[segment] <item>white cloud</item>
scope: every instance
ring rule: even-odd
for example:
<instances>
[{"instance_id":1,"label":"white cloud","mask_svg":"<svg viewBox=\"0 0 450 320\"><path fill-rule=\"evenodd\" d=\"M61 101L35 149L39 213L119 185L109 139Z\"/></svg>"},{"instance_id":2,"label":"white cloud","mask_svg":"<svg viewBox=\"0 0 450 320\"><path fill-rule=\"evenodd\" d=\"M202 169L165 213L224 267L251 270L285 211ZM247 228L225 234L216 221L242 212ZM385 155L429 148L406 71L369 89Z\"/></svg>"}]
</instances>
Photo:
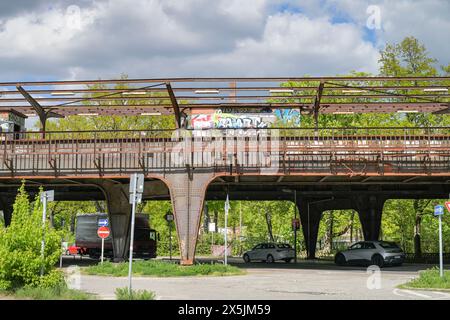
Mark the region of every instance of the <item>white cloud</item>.
<instances>
[{"instance_id":1,"label":"white cloud","mask_svg":"<svg viewBox=\"0 0 450 320\"><path fill-rule=\"evenodd\" d=\"M205 0L100 0L96 1L74 0L56 6L49 1L47 7L44 0L37 8L26 11L7 9L15 14L4 16L0 27L0 76L2 80L40 79L57 78L61 79L102 78L116 77L122 73L127 73L130 77L215 76L322 75L346 73L352 70L376 72L378 52L381 42L372 43L365 40L366 6L373 1L330 0L301 2L301 13L277 12L273 9L285 1L256 0L252 1L228 0L209 1ZM449 43L442 44L445 30L449 30L448 3L444 0L418 1L421 12L417 12L411 4L417 2L402 0L395 1L381 0L383 30L378 32L379 40L396 41L409 34L417 35L437 58L449 57ZM68 21L67 5L73 3L80 6L81 28L75 28ZM351 17L352 21L337 23L333 20L336 14ZM291 0L291 7L300 3Z\"/></svg>"}]
</instances>

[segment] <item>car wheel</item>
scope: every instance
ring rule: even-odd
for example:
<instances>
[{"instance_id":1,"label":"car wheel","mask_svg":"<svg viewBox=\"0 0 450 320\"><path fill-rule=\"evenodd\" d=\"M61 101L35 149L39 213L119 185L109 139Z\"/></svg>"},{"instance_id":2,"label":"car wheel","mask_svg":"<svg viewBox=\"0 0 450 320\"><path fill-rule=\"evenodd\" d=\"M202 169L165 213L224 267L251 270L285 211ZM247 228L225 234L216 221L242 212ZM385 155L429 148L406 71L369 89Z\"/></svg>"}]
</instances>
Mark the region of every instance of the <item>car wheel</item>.
<instances>
[{"instance_id":1,"label":"car wheel","mask_svg":"<svg viewBox=\"0 0 450 320\"><path fill-rule=\"evenodd\" d=\"M243 258L245 263L247 263L251 262L251 260L248 254L244 254Z\"/></svg>"},{"instance_id":2,"label":"car wheel","mask_svg":"<svg viewBox=\"0 0 450 320\"><path fill-rule=\"evenodd\" d=\"M346 264L347 262L345 256L341 253L340 253L335 256L335 264L340 265L338 266L342 266Z\"/></svg>"},{"instance_id":3,"label":"car wheel","mask_svg":"<svg viewBox=\"0 0 450 320\"><path fill-rule=\"evenodd\" d=\"M288 259L284 259L284 260L286 263L290 263L292 260L291 258L286 258Z\"/></svg>"},{"instance_id":4,"label":"car wheel","mask_svg":"<svg viewBox=\"0 0 450 320\"><path fill-rule=\"evenodd\" d=\"M269 254L267 257L266 262L269 263L274 263L275 261L272 255Z\"/></svg>"},{"instance_id":5,"label":"car wheel","mask_svg":"<svg viewBox=\"0 0 450 320\"><path fill-rule=\"evenodd\" d=\"M375 265L381 268L384 266L384 260L382 256L378 254L377 254L373 256L371 260L371 264L374 265Z\"/></svg>"}]
</instances>

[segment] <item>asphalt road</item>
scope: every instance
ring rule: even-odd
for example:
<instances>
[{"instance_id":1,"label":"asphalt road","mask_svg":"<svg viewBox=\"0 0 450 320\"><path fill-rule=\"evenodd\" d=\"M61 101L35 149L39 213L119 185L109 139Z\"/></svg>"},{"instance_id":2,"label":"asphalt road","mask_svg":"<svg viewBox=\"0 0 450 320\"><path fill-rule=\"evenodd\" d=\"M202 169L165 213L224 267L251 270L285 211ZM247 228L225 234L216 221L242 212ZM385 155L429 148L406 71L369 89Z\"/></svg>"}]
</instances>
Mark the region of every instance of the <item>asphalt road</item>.
<instances>
[{"instance_id":1,"label":"asphalt road","mask_svg":"<svg viewBox=\"0 0 450 320\"><path fill-rule=\"evenodd\" d=\"M147 289L155 292L158 299L196 299L203 300L234 299L238 300L249 299L261 300L268 299L346 299L350 300L381 299L393 300L404 299L439 300L450 299L450 292L405 290L397 289L397 285L404 283L417 276L419 270L430 268L430 265L412 265L406 264L401 267L387 267L378 272L369 271L363 267L338 267L331 263L322 261L318 262L304 261L294 264L277 263L269 265L264 263L241 264L239 260L230 259L232 263L247 270L247 274L242 276L162 278L154 277L133 277L133 289ZM73 285L89 292L98 294L101 299L115 299L114 290L118 287L125 287L128 283L127 278L106 277L81 275L79 278L75 277L71 278Z\"/></svg>"}]
</instances>

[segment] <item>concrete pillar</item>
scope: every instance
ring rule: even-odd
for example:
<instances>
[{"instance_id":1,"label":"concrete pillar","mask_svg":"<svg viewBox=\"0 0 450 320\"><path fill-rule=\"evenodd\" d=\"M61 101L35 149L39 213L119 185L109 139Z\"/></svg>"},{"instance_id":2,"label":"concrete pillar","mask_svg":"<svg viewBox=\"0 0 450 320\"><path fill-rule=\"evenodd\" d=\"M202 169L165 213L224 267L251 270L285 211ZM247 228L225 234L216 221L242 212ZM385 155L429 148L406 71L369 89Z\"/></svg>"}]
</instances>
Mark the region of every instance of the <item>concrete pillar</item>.
<instances>
[{"instance_id":1,"label":"concrete pillar","mask_svg":"<svg viewBox=\"0 0 450 320\"><path fill-rule=\"evenodd\" d=\"M114 183L107 181L103 181L102 186L105 193L110 223L114 256L114 261L119 262L124 260L127 258L129 249L129 232L131 216L131 205L129 202L129 184L124 184Z\"/></svg>"},{"instance_id":2,"label":"concrete pillar","mask_svg":"<svg viewBox=\"0 0 450 320\"><path fill-rule=\"evenodd\" d=\"M13 210L13 206L15 199L16 198L4 197L0 197L0 210L2 210L3 211L4 221L5 226L7 227L10 225L12 217Z\"/></svg>"},{"instance_id":3,"label":"concrete pillar","mask_svg":"<svg viewBox=\"0 0 450 320\"><path fill-rule=\"evenodd\" d=\"M168 184L172 203L176 227L178 236L181 255L181 259L180 263L184 265L190 265L194 263L196 246L199 230L205 195L208 184L213 176L213 173L192 173L191 178L185 173L169 173L165 178Z\"/></svg>"},{"instance_id":4,"label":"concrete pillar","mask_svg":"<svg viewBox=\"0 0 450 320\"><path fill-rule=\"evenodd\" d=\"M316 247L318 235L319 228L322 212L316 205L312 204L305 200L305 201L300 200L300 201L297 205L299 210L300 220L305 241L305 245L307 250L307 259L315 259Z\"/></svg>"},{"instance_id":5,"label":"concrete pillar","mask_svg":"<svg viewBox=\"0 0 450 320\"><path fill-rule=\"evenodd\" d=\"M384 204L386 199L377 196L371 195L373 196L359 196L355 198L355 207L359 215L360 220L362 227L365 241L379 240L381 224L382 212Z\"/></svg>"}]
</instances>

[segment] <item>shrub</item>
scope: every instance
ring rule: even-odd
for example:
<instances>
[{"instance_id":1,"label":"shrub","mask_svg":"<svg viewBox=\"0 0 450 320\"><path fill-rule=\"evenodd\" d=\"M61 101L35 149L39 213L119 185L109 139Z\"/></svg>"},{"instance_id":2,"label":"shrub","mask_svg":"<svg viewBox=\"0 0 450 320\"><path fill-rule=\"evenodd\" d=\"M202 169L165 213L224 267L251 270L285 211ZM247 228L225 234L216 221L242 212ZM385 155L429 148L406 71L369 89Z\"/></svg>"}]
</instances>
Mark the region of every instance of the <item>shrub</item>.
<instances>
[{"instance_id":1,"label":"shrub","mask_svg":"<svg viewBox=\"0 0 450 320\"><path fill-rule=\"evenodd\" d=\"M144 290L132 290L130 295L128 288L117 288L115 291L117 301L118 300L154 300L155 298L155 293L150 291Z\"/></svg>"},{"instance_id":2,"label":"shrub","mask_svg":"<svg viewBox=\"0 0 450 320\"><path fill-rule=\"evenodd\" d=\"M91 294L77 290L70 289L65 286L54 287L50 288L34 287L28 287L28 286L20 289L15 292L15 296L19 298L27 298L37 300L88 300L95 299L95 296Z\"/></svg>"},{"instance_id":3,"label":"shrub","mask_svg":"<svg viewBox=\"0 0 450 320\"><path fill-rule=\"evenodd\" d=\"M439 268L433 266L433 268L422 271L419 273L419 277L412 280L405 284L399 287L419 288L442 289L450 289L450 270L444 270L444 276L440 278L440 273Z\"/></svg>"},{"instance_id":4,"label":"shrub","mask_svg":"<svg viewBox=\"0 0 450 320\"><path fill-rule=\"evenodd\" d=\"M13 213L11 223L9 227L0 229L0 288L4 290L9 290L25 286L37 287L41 285L48 287L54 284L60 284L63 279L62 274L52 271L61 254L60 235L46 223L44 229L42 225L42 206L39 195L36 198L33 205L30 202L23 183L19 190L13 208ZM45 237L44 258L41 257L41 241L44 235ZM43 277L40 276L41 267L43 270Z\"/></svg>"}]
</instances>

